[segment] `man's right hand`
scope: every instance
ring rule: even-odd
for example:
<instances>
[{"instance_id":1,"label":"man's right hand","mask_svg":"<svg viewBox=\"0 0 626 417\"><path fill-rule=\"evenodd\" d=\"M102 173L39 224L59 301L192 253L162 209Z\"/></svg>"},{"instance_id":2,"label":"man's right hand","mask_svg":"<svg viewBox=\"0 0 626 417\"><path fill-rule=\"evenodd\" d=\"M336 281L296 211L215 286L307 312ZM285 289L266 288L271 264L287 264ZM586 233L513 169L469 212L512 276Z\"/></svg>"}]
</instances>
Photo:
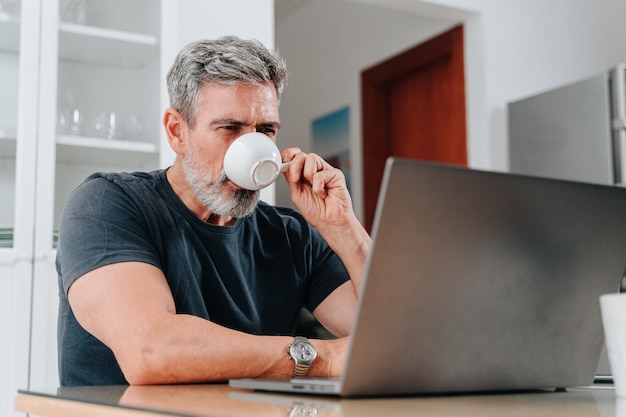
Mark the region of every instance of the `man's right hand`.
<instances>
[{"instance_id":1,"label":"man's right hand","mask_svg":"<svg viewBox=\"0 0 626 417\"><path fill-rule=\"evenodd\" d=\"M314 339L309 341L315 346L318 353L318 357L313 363L309 371L308 376L315 377L339 377L343 372L345 365L347 351L349 344L349 337L343 337L338 339L322 340Z\"/></svg>"}]
</instances>

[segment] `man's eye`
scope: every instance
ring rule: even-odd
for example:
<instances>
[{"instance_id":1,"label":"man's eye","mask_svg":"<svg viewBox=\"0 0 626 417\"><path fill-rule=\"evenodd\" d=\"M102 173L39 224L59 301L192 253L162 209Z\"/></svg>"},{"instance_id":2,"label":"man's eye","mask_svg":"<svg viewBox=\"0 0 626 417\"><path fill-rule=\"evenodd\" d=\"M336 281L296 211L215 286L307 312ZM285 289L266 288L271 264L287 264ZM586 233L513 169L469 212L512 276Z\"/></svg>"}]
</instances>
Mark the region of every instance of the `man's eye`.
<instances>
[{"instance_id":1,"label":"man's eye","mask_svg":"<svg viewBox=\"0 0 626 417\"><path fill-rule=\"evenodd\" d=\"M261 128L256 131L267 135L271 137L275 136L277 132L276 129L272 128Z\"/></svg>"}]
</instances>

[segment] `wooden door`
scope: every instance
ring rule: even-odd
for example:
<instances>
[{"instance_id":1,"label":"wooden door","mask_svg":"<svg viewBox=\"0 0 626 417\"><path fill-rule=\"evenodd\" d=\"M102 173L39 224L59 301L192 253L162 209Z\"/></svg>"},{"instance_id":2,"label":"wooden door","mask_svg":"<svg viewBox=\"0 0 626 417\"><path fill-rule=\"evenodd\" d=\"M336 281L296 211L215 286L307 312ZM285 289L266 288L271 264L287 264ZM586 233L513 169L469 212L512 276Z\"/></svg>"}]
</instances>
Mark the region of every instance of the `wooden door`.
<instances>
[{"instance_id":1,"label":"wooden door","mask_svg":"<svg viewBox=\"0 0 626 417\"><path fill-rule=\"evenodd\" d=\"M394 156L461 165L467 165L463 40L463 26L458 26L362 72L361 76L362 98L363 166L364 192L364 223L367 230L371 229L385 163L388 156Z\"/></svg>"}]
</instances>

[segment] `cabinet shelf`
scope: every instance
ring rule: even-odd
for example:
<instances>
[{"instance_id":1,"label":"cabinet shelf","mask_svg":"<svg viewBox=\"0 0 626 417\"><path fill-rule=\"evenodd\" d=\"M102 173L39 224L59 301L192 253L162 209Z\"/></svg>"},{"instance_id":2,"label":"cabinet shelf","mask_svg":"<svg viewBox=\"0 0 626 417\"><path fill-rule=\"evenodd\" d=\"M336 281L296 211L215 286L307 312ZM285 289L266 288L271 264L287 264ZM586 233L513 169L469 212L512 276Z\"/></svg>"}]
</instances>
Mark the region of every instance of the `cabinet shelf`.
<instances>
[{"instance_id":1,"label":"cabinet shelf","mask_svg":"<svg viewBox=\"0 0 626 417\"><path fill-rule=\"evenodd\" d=\"M17 53L19 49L19 41L20 25L19 16L5 13L0 13L0 51L13 53Z\"/></svg>"},{"instance_id":2,"label":"cabinet shelf","mask_svg":"<svg viewBox=\"0 0 626 417\"><path fill-rule=\"evenodd\" d=\"M158 147L153 143L124 140L112 140L78 136L58 136L57 143L57 162L85 165L93 164L97 165L134 166L152 163L158 159Z\"/></svg>"},{"instance_id":3,"label":"cabinet shelf","mask_svg":"<svg viewBox=\"0 0 626 417\"><path fill-rule=\"evenodd\" d=\"M140 68L152 60L157 58L159 53L158 41L155 36L91 26L68 23L61 23L59 37L59 56L62 60L92 64L109 65L119 67Z\"/></svg>"},{"instance_id":4,"label":"cabinet shelf","mask_svg":"<svg viewBox=\"0 0 626 417\"><path fill-rule=\"evenodd\" d=\"M78 136L59 136L57 140L57 160L64 163L83 164L129 165L129 166L153 162L158 159L158 147L153 143L125 140L111 140ZM16 141L14 137L8 137L0 136L0 158L14 159L16 151Z\"/></svg>"}]
</instances>

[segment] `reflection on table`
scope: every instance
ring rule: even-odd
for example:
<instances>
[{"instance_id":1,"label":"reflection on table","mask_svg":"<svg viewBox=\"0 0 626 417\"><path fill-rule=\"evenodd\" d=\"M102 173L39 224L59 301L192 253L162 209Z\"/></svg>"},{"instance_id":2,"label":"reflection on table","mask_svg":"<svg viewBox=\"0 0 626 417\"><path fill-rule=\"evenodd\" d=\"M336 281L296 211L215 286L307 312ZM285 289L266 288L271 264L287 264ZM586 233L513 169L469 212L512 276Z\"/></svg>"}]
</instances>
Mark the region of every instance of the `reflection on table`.
<instances>
[{"instance_id":1,"label":"reflection on table","mask_svg":"<svg viewBox=\"0 0 626 417\"><path fill-rule=\"evenodd\" d=\"M616 401L613 389L593 388L570 389L566 392L550 392L546 391L518 393L424 396L392 398L345 399L310 396L284 395L233 389L223 384L196 384L198 385L65 387L48 390L22 390L16 398L16 410L34 415L49 417L67 417L92 415L149 417L149 413L201 417L283 417L287 416L326 417L361 417L453 416L544 417L561 416L576 417L581 416L626 417L626 399Z\"/></svg>"}]
</instances>

